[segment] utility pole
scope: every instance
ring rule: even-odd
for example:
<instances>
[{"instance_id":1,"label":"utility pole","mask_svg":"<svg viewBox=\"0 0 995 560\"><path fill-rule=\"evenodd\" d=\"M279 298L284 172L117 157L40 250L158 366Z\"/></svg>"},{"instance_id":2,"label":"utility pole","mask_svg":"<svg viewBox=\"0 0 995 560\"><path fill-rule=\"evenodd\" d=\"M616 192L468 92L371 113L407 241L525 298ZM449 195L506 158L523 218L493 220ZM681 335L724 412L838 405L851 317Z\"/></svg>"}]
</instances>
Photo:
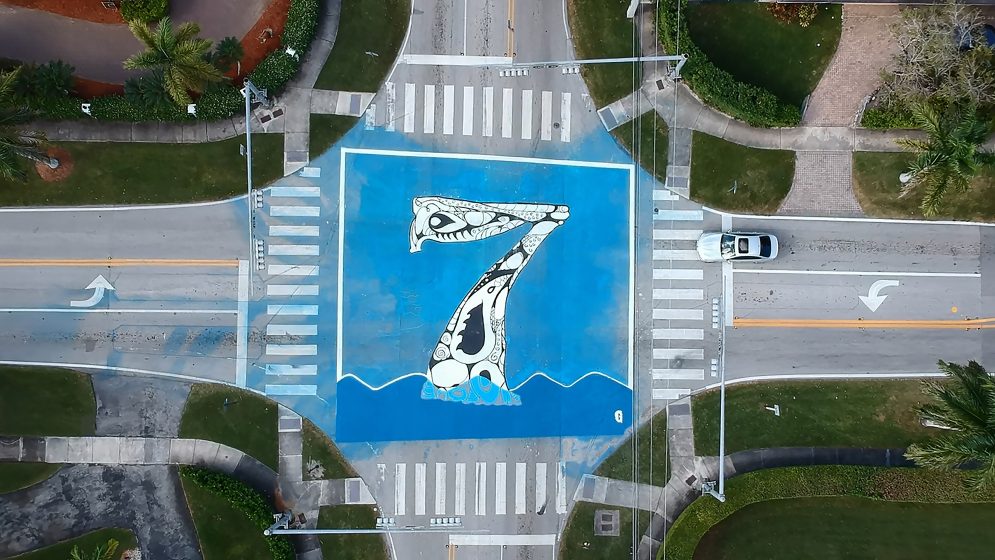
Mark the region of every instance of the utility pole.
<instances>
[{"instance_id":1,"label":"utility pole","mask_svg":"<svg viewBox=\"0 0 995 560\"><path fill-rule=\"evenodd\" d=\"M252 181L251 116L251 105L253 101L258 101L265 106L269 106L266 89L257 89L247 77L244 82L244 87L241 92L245 100L245 116L246 138L245 150L247 181L247 197L246 201L248 210L248 258L252 259L254 250L253 237L253 205L252 195L253 185Z\"/></svg>"},{"instance_id":2,"label":"utility pole","mask_svg":"<svg viewBox=\"0 0 995 560\"><path fill-rule=\"evenodd\" d=\"M725 480L725 397L726 393L725 374L725 344L724 340L725 328L724 309L720 314L721 328L719 332L720 358L720 420L718 481L707 481L702 484L702 494L708 494L721 502L725 502L724 484ZM729 298L729 293L724 295Z\"/></svg>"}]
</instances>

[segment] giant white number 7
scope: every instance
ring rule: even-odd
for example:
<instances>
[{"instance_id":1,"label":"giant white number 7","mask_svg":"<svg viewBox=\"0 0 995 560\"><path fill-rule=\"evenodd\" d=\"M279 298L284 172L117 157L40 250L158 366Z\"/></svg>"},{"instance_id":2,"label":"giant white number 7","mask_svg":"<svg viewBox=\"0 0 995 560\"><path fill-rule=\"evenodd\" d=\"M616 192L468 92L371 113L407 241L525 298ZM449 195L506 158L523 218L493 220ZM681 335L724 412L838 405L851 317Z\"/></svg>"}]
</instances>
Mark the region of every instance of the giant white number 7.
<instances>
[{"instance_id":1,"label":"giant white number 7","mask_svg":"<svg viewBox=\"0 0 995 560\"><path fill-rule=\"evenodd\" d=\"M440 338L429 361L428 378L439 389L451 389L475 377L484 378L506 390L505 362L506 352L505 312L509 290L537 249L550 233L569 217L569 208L563 205L512 203L484 203L439 197L418 197L413 200L414 217L410 231L410 252L418 252L425 239L445 243L469 242L483 239L509 231L525 223L533 226L514 247L486 271L457 307Z\"/></svg>"}]
</instances>

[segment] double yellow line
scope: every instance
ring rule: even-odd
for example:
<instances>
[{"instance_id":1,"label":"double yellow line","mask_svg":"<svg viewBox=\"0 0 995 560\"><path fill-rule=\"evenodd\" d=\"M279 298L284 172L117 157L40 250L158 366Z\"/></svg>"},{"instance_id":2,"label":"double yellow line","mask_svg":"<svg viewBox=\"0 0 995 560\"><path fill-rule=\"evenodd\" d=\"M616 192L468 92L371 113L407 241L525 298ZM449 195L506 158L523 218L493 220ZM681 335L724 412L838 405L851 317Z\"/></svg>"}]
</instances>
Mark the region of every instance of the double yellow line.
<instances>
[{"instance_id":1,"label":"double yellow line","mask_svg":"<svg viewBox=\"0 0 995 560\"><path fill-rule=\"evenodd\" d=\"M963 330L995 328L995 317L955 320L885 320L863 319L758 319L734 318L733 328L835 328L840 329L847 328L870 329L959 329Z\"/></svg>"},{"instance_id":2,"label":"double yellow line","mask_svg":"<svg viewBox=\"0 0 995 560\"><path fill-rule=\"evenodd\" d=\"M130 258L107 258L105 259L0 259L0 268L5 267L237 267L239 261L235 259L152 259Z\"/></svg>"},{"instance_id":3,"label":"double yellow line","mask_svg":"<svg viewBox=\"0 0 995 560\"><path fill-rule=\"evenodd\" d=\"M509 0L508 7L508 18L507 41L506 57L514 57L514 40L515 4L515 0Z\"/></svg>"}]
</instances>

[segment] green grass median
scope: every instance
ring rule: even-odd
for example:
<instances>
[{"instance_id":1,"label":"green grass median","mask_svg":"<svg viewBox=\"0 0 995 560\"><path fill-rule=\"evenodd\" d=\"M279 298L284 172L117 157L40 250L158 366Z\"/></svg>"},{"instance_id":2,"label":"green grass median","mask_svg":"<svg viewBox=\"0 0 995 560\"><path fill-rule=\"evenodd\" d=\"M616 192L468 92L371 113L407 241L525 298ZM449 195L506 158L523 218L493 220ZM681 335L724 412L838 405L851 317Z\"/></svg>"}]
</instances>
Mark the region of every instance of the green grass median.
<instances>
[{"instance_id":1,"label":"green grass median","mask_svg":"<svg viewBox=\"0 0 995 560\"><path fill-rule=\"evenodd\" d=\"M774 214L790 190L793 178L795 154L788 150L767 150L743 146L699 132L694 132L692 143L691 182L690 198L714 209L755 214Z\"/></svg>"},{"instance_id":2,"label":"green grass median","mask_svg":"<svg viewBox=\"0 0 995 560\"><path fill-rule=\"evenodd\" d=\"M410 14L411 5L409 0L342 0L340 11L340 22L332 51L328 57L316 81L315 88L320 89L362 92L376 92L392 67L402 46Z\"/></svg>"},{"instance_id":3,"label":"green grass median","mask_svg":"<svg viewBox=\"0 0 995 560\"><path fill-rule=\"evenodd\" d=\"M633 21L625 17L630 0L571 0L567 3L572 37L578 59L606 58L620 58L636 56L640 52L638 30ZM596 107L603 107L629 94L640 87L642 80L642 68L640 64L613 63L583 66L582 73Z\"/></svg>"},{"instance_id":4,"label":"green grass median","mask_svg":"<svg viewBox=\"0 0 995 560\"><path fill-rule=\"evenodd\" d=\"M277 414L277 403L248 391L226 386L210 384L197 384L192 387L181 418L179 433L180 437L208 440L228 445L250 455L276 471L278 467Z\"/></svg>"}]
</instances>

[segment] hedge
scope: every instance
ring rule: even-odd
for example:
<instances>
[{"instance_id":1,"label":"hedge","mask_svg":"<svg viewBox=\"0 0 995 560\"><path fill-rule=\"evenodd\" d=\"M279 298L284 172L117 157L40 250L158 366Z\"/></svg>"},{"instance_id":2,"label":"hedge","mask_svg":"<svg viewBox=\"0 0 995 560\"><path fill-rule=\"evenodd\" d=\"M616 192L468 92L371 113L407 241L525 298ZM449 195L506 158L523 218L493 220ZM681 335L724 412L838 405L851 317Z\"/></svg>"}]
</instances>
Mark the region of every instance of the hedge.
<instances>
[{"instance_id":1,"label":"hedge","mask_svg":"<svg viewBox=\"0 0 995 560\"><path fill-rule=\"evenodd\" d=\"M689 56L682 69L681 76L691 89L707 104L753 126L762 127L785 127L799 125L801 118L800 108L783 102L766 89L738 81L729 73L714 65L700 48L691 41L686 17L678 17L678 10L687 14L688 0L665 0L664 8L659 18L659 34L666 53L678 53L677 37L681 36L680 51Z\"/></svg>"},{"instance_id":2,"label":"hedge","mask_svg":"<svg viewBox=\"0 0 995 560\"><path fill-rule=\"evenodd\" d=\"M938 503L964 503L995 502L995 489L981 493L967 490L962 473L958 471L941 471L913 468L889 468L858 466L809 466L768 469L753 472L732 478L726 483L726 499L724 503L708 497L698 498L679 516L670 529L659 556L674 560L691 560L699 541L712 527L747 505L768 500L805 497L849 496L899 502Z\"/></svg>"},{"instance_id":3,"label":"hedge","mask_svg":"<svg viewBox=\"0 0 995 560\"><path fill-rule=\"evenodd\" d=\"M916 128L911 111L904 107L894 104L865 109L860 123L862 127L873 129L907 129Z\"/></svg>"},{"instance_id":4,"label":"hedge","mask_svg":"<svg viewBox=\"0 0 995 560\"><path fill-rule=\"evenodd\" d=\"M182 466L179 471L182 478L227 500L232 506L250 519L262 530L269 528L273 523L273 512L261 495L245 484L223 473L196 467ZM295 551L289 540L283 535L263 536L275 560L295 560Z\"/></svg>"},{"instance_id":5,"label":"hedge","mask_svg":"<svg viewBox=\"0 0 995 560\"><path fill-rule=\"evenodd\" d=\"M81 110L81 104L90 102L90 117L100 120L136 122L214 121L230 117L244 108L244 100L240 92L241 84L220 83L208 86L196 102L196 115L187 114L186 107L171 107L165 110L156 110L134 103L122 95L101 96L88 101L75 96L29 100L29 106L39 113L38 117L53 120L82 120L87 117ZM280 91L294 76L300 68L300 61L307 52L316 32L320 8L320 0L292 0L280 45L294 49L297 56L291 56L282 48L269 54L254 70L249 77L256 86L267 89L270 96Z\"/></svg>"},{"instance_id":6,"label":"hedge","mask_svg":"<svg viewBox=\"0 0 995 560\"><path fill-rule=\"evenodd\" d=\"M169 14L169 0L121 0L120 13L122 18L128 22L135 21L150 22L157 21Z\"/></svg>"}]
</instances>

